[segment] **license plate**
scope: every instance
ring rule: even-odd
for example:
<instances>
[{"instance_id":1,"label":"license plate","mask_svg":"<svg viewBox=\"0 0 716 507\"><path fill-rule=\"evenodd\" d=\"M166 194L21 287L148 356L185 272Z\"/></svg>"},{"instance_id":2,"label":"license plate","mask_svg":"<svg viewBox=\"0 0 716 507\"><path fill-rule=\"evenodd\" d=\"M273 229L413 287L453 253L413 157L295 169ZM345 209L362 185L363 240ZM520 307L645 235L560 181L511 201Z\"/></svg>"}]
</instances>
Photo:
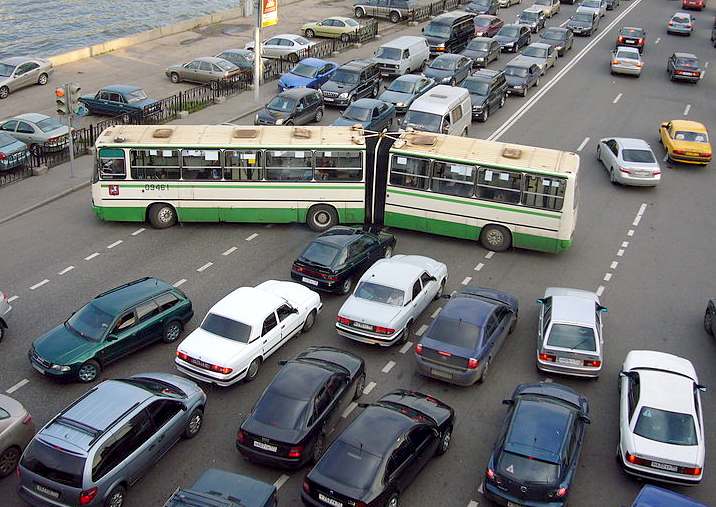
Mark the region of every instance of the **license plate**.
<instances>
[{"instance_id":1,"label":"license plate","mask_svg":"<svg viewBox=\"0 0 716 507\"><path fill-rule=\"evenodd\" d=\"M431 374L436 377L448 379L452 379L452 374L444 371L435 369L431 369Z\"/></svg>"},{"instance_id":2,"label":"license plate","mask_svg":"<svg viewBox=\"0 0 716 507\"><path fill-rule=\"evenodd\" d=\"M632 39L628 39L627 38L626 43L632 44L637 42L636 41Z\"/></svg>"},{"instance_id":3,"label":"license plate","mask_svg":"<svg viewBox=\"0 0 716 507\"><path fill-rule=\"evenodd\" d=\"M34 368L39 372L44 375L45 373L45 371L39 366L34 363L32 363L33 368Z\"/></svg>"},{"instance_id":4,"label":"license plate","mask_svg":"<svg viewBox=\"0 0 716 507\"><path fill-rule=\"evenodd\" d=\"M388 76L391 74L388 72L381 72L381 76Z\"/></svg>"},{"instance_id":5,"label":"license plate","mask_svg":"<svg viewBox=\"0 0 716 507\"><path fill-rule=\"evenodd\" d=\"M663 463L652 461L651 463L651 467L667 471L673 472L677 472L678 470L678 466Z\"/></svg>"},{"instance_id":6,"label":"license plate","mask_svg":"<svg viewBox=\"0 0 716 507\"><path fill-rule=\"evenodd\" d=\"M262 442L256 441L254 441L254 446L261 449L272 452L276 452L277 451L277 447Z\"/></svg>"},{"instance_id":7,"label":"license plate","mask_svg":"<svg viewBox=\"0 0 716 507\"><path fill-rule=\"evenodd\" d=\"M329 505L331 505L337 507L343 507L343 503L319 493L318 496L319 500Z\"/></svg>"},{"instance_id":8,"label":"license plate","mask_svg":"<svg viewBox=\"0 0 716 507\"><path fill-rule=\"evenodd\" d=\"M645 177L651 176L651 173L648 171L635 171L635 174L636 176Z\"/></svg>"},{"instance_id":9,"label":"license plate","mask_svg":"<svg viewBox=\"0 0 716 507\"><path fill-rule=\"evenodd\" d=\"M194 365L202 368L209 369L211 368L210 364L197 359L190 359L190 363Z\"/></svg>"},{"instance_id":10,"label":"license plate","mask_svg":"<svg viewBox=\"0 0 716 507\"><path fill-rule=\"evenodd\" d=\"M373 330L373 326L371 325L358 322L355 322L353 323L354 327L355 327L366 330Z\"/></svg>"},{"instance_id":11,"label":"license plate","mask_svg":"<svg viewBox=\"0 0 716 507\"><path fill-rule=\"evenodd\" d=\"M302 281L305 283L315 286L317 286L319 285L318 281L306 277L302 277Z\"/></svg>"},{"instance_id":12,"label":"license plate","mask_svg":"<svg viewBox=\"0 0 716 507\"><path fill-rule=\"evenodd\" d=\"M332 98L328 97L324 97L324 101L327 102L332 102L335 100Z\"/></svg>"},{"instance_id":13,"label":"license plate","mask_svg":"<svg viewBox=\"0 0 716 507\"><path fill-rule=\"evenodd\" d=\"M40 493L51 498L58 499L60 495L59 492L38 484L35 484L35 489Z\"/></svg>"},{"instance_id":14,"label":"license plate","mask_svg":"<svg viewBox=\"0 0 716 507\"><path fill-rule=\"evenodd\" d=\"M559 357L557 360L558 363L573 366L581 366L584 364L581 360L569 358L565 358Z\"/></svg>"}]
</instances>

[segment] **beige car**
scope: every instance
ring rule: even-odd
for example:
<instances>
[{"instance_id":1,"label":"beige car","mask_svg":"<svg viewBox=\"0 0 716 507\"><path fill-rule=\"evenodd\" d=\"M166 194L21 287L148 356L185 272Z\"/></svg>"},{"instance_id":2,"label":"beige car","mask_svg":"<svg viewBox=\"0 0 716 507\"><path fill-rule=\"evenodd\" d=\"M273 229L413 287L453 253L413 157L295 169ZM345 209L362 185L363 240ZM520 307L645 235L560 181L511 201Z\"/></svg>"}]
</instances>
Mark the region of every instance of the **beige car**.
<instances>
[{"instance_id":1,"label":"beige car","mask_svg":"<svg viewBox=\"0 0 716 507\"><path fill-rule=\"evenodd\" d=\"M0 478L10 475L16 470L22 452L35 434L35 428L30 414L18 401L0 393Z\"/></svg>"},{"instance_id":2,"label":"beige car","mask_svg":"<svg viewBox=\"0 0 716 507\"><path fill-rule=\"evenodd\" d=\"M40 85L46 85L50 76L53 72L53 67L52 63L46 60L22 57L12 57L0 61L0 99L5 99L13 92L25 87L37 84Z\"/></svg>"},{"instance_id":3,"label":"beige car","mask_svg":"<svg viewBox=\"0 0 716 507\"><path fill-rule=\"evenodd\" d=\"M550 18L559 13L560 9L560 0L535 0L533 6L540 7L547 18Z\"/></svg>"},{"instance_id":4,"label":"beige car","mask_svg":"<svg viewBox=\"0 0 716 507\"><path fill-rule=\"evenodd\" d=\"M187 63L170 66L165 72L173 83L177 83L184 81L198 83L209 83L216 82L220 80L227 80L239 75L242 71L237 65L221 58L213 57L201 57L193 60Z\"/></svg>"}]
</instances>

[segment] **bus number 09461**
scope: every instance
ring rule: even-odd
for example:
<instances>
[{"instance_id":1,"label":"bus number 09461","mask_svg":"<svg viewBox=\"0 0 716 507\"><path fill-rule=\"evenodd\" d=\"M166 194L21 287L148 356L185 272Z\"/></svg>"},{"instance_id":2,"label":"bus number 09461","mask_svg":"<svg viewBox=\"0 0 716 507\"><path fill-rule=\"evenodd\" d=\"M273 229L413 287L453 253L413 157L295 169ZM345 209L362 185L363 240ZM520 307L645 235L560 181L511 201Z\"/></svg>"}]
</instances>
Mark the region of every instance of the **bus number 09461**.
<instances>
[{"instance_id":1,"label":"bus number 09461","mask_svg":"<svg viewBox=\"0 0 716 507\"><path fill-rule=\"evenodd\" d=\"M155 191L153 190L165 191L169 189L168 185L166 184L147 184L143 187L145 191Z\"/></svg>"}]
</instances>

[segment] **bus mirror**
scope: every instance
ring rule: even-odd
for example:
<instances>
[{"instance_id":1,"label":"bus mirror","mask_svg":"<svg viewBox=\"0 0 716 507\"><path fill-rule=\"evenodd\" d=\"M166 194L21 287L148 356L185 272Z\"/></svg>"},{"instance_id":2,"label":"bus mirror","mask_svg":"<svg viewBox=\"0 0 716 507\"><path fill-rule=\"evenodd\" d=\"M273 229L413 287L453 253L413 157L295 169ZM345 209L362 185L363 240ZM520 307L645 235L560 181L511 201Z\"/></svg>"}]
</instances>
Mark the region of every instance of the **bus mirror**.
<instances>
[{"instance_id":1,"label":"bus mirror","mask_svg":"<svg viewBox=\"0 0 716 507\"><path fill-rule=\"evenodd\" d=\"M539 304L544 304L544 299L542 298L540 298L536 300L536 303Z\"/></svg>"},{"instance_id":2,"label":"bus mirror","mask_svg":"<svg viewBox=\"0 0 716 507\"><path fill-rule=\"evenodd\" d=\"M606 313L608 312L608 308L604 306L600 305L598 305L598 312Z\"/></svg>"}]
</instances>

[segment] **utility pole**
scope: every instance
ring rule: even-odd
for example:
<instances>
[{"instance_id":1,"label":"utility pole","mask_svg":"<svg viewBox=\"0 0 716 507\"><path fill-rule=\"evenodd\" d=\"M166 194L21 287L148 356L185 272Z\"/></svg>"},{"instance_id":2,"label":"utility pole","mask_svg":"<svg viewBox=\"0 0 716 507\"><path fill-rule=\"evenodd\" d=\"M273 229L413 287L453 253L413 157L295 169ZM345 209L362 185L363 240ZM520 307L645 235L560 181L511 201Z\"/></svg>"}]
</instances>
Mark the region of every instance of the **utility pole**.
<instances>
[{"instance_id":1,"label":"utility pole","mask_svg":"<svg viewBox=\"0 0 716 507\"><path fill-rule=\"evenodd\" d=\"M263 0L254 0L257 14L256 26L254 32L254 73L253 78L254 100L258 104L260 97L260 88L262 64L261 32L263 4Z\"/></svg>"}]
</instances>

